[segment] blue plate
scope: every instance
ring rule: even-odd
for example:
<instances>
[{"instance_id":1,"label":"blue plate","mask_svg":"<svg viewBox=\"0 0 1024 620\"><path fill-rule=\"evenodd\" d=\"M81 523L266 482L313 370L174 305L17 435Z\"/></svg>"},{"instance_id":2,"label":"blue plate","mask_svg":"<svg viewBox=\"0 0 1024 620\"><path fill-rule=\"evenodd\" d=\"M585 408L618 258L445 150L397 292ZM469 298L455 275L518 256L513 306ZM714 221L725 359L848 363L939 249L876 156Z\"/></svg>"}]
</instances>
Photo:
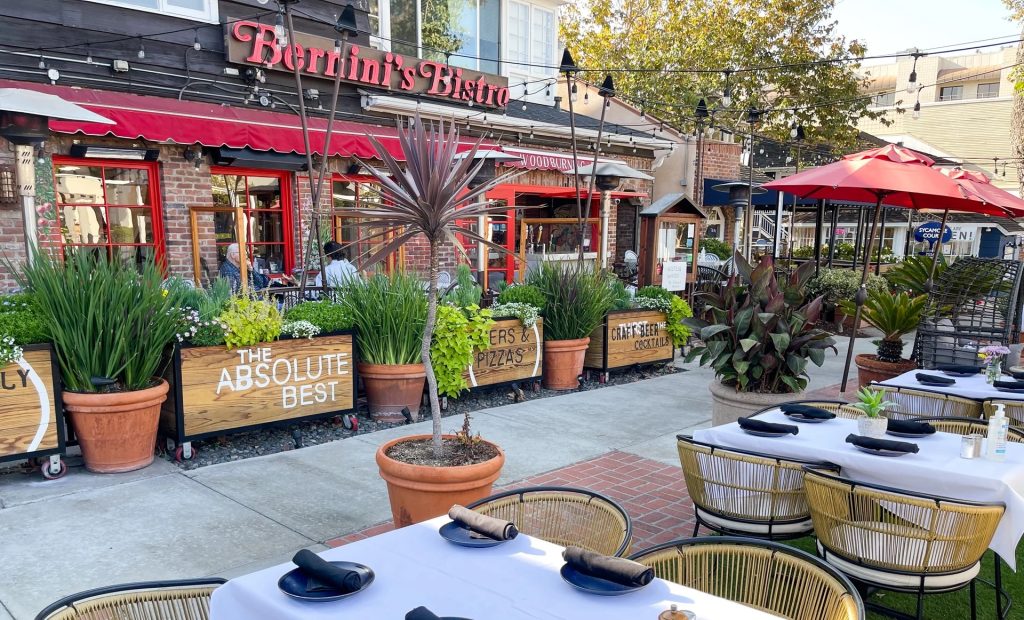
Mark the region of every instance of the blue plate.
<instances>
[{"instance_id":1,"label":"blue plate","mask_svg":"<svg viewBox=\"0 0 1024 620\"><path fill-rule=\"evenodd\" d=\"M283 575L278 582L278 588L287 595L303 601L322 602L333 601L355 595L369 587L372 583L375 576L373 571L369 567L357 563L341 561L332 561L329 563L343 569L359 571L365 575L363 586L358 590L346 593L341 593L336 590L323 590L311 592L306 591L309 580L307 574L297 568Z\"/></svg>"},{"instance_id":2,"label":"blue plate","mask_svg":"<svg viewBox=\"0 0 1024 620\"><path fill-rule=\"evenodd\" d=\"M502 544L509 541L486 538L478 538L474 536L472 532L455 521L451 521L440 528L439 533L442 537L452 543L460 546L477 548L490 547Z\"/></svg>"},{"instance_id":3,"label":"blue plate","mask_svg":"<svg viewBox=\"0 0 1024 620\"><path fill-rule=\"evenodd\" d=\"M569 564L564 564L560 570L560 574L565 581L574 587L586 593L603 596L616 596L630 593L641 589L645 586L624 585L589 575L579 571Z\"/></svg>"}]
</instances>

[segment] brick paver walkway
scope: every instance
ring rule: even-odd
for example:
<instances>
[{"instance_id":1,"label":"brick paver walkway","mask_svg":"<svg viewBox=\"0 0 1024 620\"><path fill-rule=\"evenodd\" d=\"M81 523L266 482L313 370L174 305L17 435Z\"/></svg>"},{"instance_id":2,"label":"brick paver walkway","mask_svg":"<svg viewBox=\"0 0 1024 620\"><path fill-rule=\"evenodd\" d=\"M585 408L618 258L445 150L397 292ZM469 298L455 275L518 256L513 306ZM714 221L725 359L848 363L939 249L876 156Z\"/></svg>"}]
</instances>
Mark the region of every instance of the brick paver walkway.
<instances>
[{"instance_id":1,"label":"brick paver walkway","mask_svg":"<svg viewBox=\"0 0 1024 620\"><path fill-rule=\"evenodd\" d=\"M523 480L496 490L543 485L572 486L586 488L608 496L622 506L631 517L633 524L633 547L634 551L679 538L686 538L692 534L693 522L692 504L688 497L679 467L666 465L659 462L619 451L613 451L598 457ZM338 546L392 530L393 524L389 521L326 542L330 546Z\"/></svg>"}]
</instances>

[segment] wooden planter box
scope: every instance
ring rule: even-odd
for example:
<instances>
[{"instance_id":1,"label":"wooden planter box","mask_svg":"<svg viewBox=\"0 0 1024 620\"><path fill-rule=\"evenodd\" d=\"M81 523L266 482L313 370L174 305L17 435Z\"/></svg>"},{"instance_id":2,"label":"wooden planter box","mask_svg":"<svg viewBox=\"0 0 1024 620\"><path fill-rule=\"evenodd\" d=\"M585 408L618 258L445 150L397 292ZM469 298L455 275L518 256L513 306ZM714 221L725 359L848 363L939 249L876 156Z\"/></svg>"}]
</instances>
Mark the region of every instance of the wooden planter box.
<instances>
[{"instance_id":1,"label":"wooden planter box","mask_svg":"<svg viewBox=\"0 0 1024 620\"><path fill-rule=\"evenodd\" d=\"M609 370L639 365L673 361L675 352L671 336L665 329L666 317L664 312L652 310L625 310L609 312L601 325L591 333L589 345L585 355L584 368L599 370L606 374Z\"/></svg>"},{"instance_id":2,"label":"wooden planter box","mask_svg":"<svg viewBox=\"0 0 1024 620\"><path fill-rule=\"evenodd\" d=\"M524 381L539 381L542 375L543 365L543 319L538 319L535 325L529 328L524 327L518 318L500 318L495 320L490 332L490 348L475 352L473 363L465 372L464 377L471 388Z\"/></svg>"},{"instance_id":3,"label":"wooden planter box","mask_svg":"<svg viewBox=\"0 0 1024 620\"><path fill-rule=\"evenodd\" d=\"M161 430L180 446L202 438L249 430L269 425L303 420L350 411L355 409L356 368L353 331L345 331L310 339L284 339L247 348L228 350L225 346L203 347L176 347L166 377L172 386L161 413Z\"/></svg>"},{"instance_id":4,"label":"wooden planter box","mask_svg":"<svg viewBox=\"0 0 1024 620\"><path fill-rule=\"evenodd\" d=\"M49 344L25 346L23 358L0 369L0 461L40 457L64 453L66 439L64 421L62 411L59 370L55 354Z\"/></svg>"}]
</instances>

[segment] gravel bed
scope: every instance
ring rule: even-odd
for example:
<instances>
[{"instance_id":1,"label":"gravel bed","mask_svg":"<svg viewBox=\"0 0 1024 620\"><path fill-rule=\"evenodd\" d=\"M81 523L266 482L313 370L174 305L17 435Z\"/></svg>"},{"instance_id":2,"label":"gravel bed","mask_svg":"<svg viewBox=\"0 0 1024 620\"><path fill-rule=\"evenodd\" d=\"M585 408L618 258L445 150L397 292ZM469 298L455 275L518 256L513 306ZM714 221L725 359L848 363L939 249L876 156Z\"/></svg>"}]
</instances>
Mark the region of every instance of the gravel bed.
<instances>
[{"instance_id":1,"label":"gravel bed","mask_svg":"<svg viewBox=\"0 0 1024 620\"><path fill-rule=\"evenodd\" d=\"M361 434L369 433L401 425L374 422L368 418L365 401L361 401L357 406L358 431L345 429L340 416L272 427L193 442L195 456L190 460L182 461L177 465L187 470L213 464L240 460L257 456L292 450L298 447L321 444ZM447 410L442 412L443 417L461 416L467 411L471 412L516 403L517 395L510 386L501 386L464 393L459 399L449 399ZM580 391L599 389L609 386L626 384L663 375L686 371L670 364L611 372L607 384L596 381L597 372L580 386ZM567 392L542 389L535 392L525 383L523 397L527 400L563 395ZM421 420L429 417L429 407L421 407ZM163 453L159 457L174 462L174 453ZM302 442L299 446L296 437Z\"/></svg>"}]
</instances>

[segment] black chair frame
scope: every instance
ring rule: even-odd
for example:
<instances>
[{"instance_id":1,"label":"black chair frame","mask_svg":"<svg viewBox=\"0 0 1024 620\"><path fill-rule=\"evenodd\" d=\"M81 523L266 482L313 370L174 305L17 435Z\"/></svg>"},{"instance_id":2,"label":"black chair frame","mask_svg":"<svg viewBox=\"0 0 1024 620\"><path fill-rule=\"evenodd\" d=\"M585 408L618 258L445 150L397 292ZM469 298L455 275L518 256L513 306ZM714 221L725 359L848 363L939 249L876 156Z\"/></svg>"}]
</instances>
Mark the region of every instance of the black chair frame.
<instances>
[{"instance_id":1,"label":"black chair frame","mask_svg":"<svg viewBox=\"0 0 1024 620\"><path fill-rule=\"evenodd\" d=\"M76 603L102 595L127 593L136 590L148 590L168 588L181 588L223 585L227 580L222 578L210 577L187 579L144 582L136 582L100 587L75 593L62 598L50 604L36 615L35 620L44 620L54 613L61 610L72 606Z\"/></svg>"}]
</instances>

